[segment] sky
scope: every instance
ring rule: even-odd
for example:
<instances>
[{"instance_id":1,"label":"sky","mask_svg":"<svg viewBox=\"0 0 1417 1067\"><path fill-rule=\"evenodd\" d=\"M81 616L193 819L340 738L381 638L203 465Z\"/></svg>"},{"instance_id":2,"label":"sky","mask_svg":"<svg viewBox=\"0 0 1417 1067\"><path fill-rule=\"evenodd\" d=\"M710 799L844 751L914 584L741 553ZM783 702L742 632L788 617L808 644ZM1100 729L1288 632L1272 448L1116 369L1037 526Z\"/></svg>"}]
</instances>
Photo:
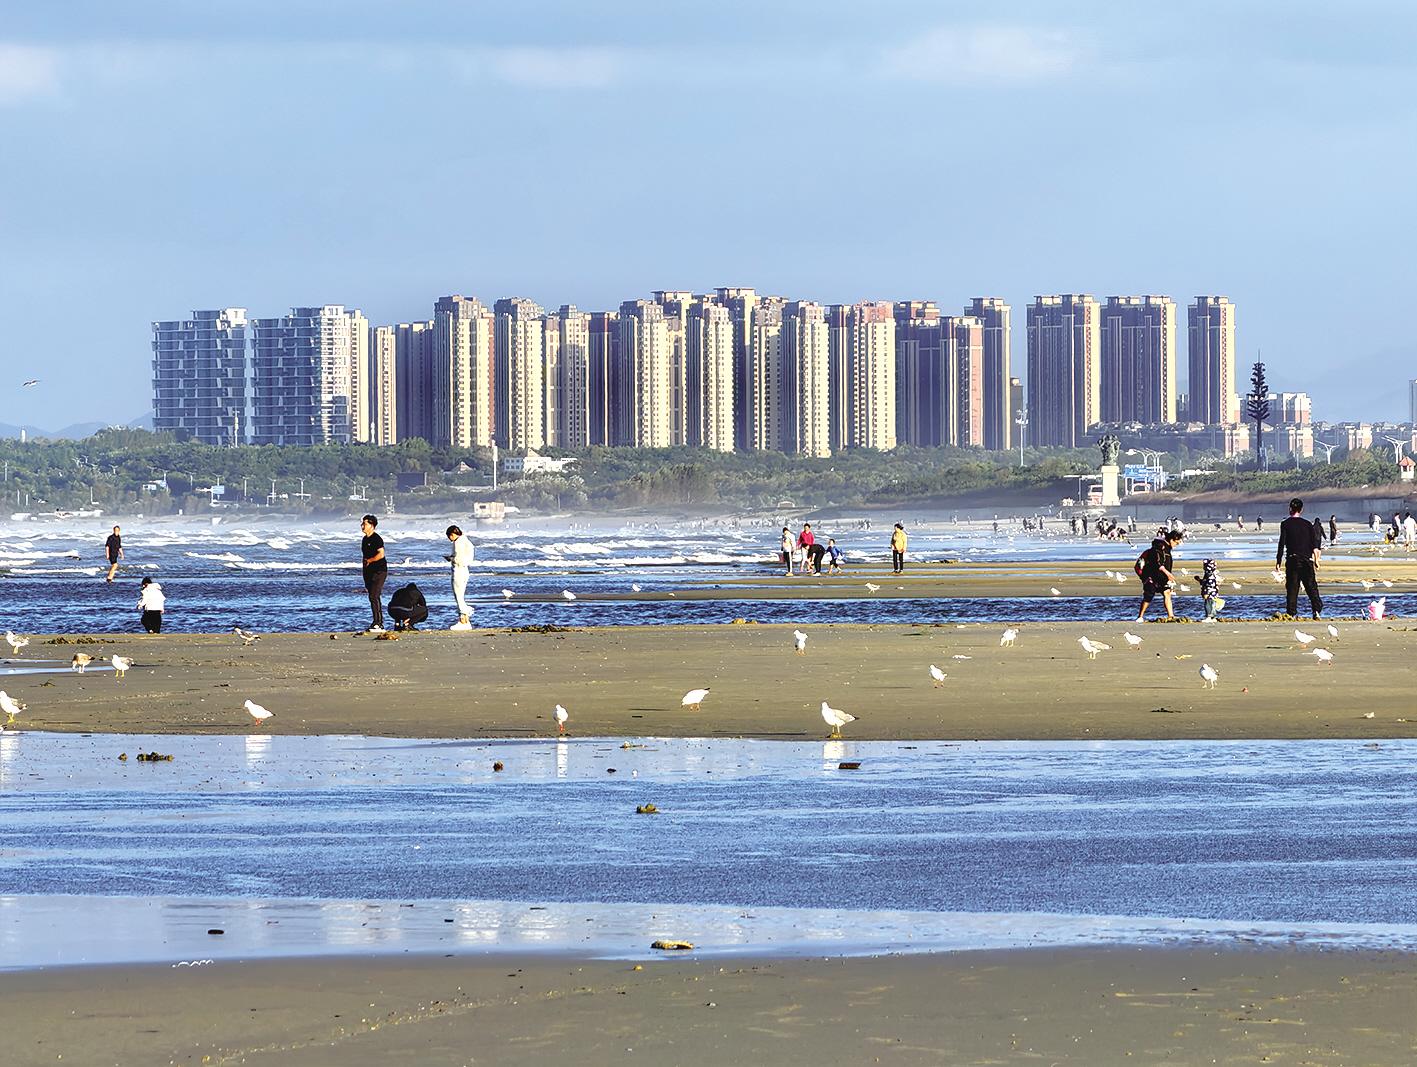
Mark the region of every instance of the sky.
<instances>
[{"instance_id":1,"label":"sky","mask_svg":"<svg viewBox=\"0 0 1417 1067\"><path fill-rule=\"evenodd\" d=\"M1240 351L1266 360L1272 388L1312 392L1316 419L1407 418L1407 380L1417 376L1411 310L1417 213L1417 6L1398 0L1167 3L764 0L476 3L471 0L62 0L0 3L0 421L56 428L83 420L129 421L148 410L151 322L224 305L277 316L293 305L348 304L378 323L427 318L438 295L528 296L548 306L612 307L653 290L741 285L819 302L931 298L950 311L976 295L1002 295L1015 306L1014 363L1024 365L1024 307L1036 293L1170 294L1182 308L1177 361L1184 367L1184 305L1201 292L1235 300Z\"/></svg>"}]
</instances>

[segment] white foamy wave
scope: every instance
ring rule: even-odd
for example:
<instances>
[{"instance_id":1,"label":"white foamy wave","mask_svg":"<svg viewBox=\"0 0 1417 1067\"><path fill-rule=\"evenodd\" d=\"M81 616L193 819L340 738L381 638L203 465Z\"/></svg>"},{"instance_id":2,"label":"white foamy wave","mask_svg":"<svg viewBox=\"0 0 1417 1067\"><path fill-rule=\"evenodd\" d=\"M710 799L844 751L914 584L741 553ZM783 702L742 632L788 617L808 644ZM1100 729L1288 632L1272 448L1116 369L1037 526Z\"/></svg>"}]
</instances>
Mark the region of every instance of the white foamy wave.
<instances>
[{"instance_id":1,"label":"white foamy wave","mask_svg":"<svg viewBox=\"0 0 1417 1067\"><path fill-rule=\"evenodd\" d=\"M228 552L212 554L193 552L188 552L184 553L188 558L199 559L221 562L243 562L243 557L237 554Z\"/></svg>"},{"instance_id":2,"label":"white foamy wave","mask_svg":"<svg viewBox=\"0 0 1417 1067\"><path fill-rule=\"evenodd\" d=\"M265 544L272 549L284 551L292 548L292 542L285 538L281 537L277 537L266 540Z\"/></svg>"},{"instance_id":3,"label":"white foamy wave","mask_svg":"<svg viewBox=\"0 0 1417 1067\"><path fill-rule=\"evenodd\" d=\"M270 561L242 561L223 563L226 568L236 570L294 572L306 572L360 570L359 562L322 563Z\"/></svg>"}]
</instances>

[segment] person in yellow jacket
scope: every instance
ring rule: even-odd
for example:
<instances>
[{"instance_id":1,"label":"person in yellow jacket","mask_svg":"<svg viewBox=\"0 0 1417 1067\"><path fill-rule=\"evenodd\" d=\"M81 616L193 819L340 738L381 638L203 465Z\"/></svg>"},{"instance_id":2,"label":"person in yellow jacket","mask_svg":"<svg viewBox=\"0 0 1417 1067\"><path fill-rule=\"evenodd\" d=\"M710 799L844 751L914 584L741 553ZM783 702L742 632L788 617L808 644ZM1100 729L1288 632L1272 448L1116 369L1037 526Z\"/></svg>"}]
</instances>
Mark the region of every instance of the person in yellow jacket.
<instances>
[{"instance_id":1,"label":"person in yellow jacket","mask_svg":"<svg viewBox=\"0 0 1417 1067\"><path fill-rule=\"evenodd\" d=\"M901 523L896 523L893 530L890 543L892 556L893 573L898 574L903 573L907 543L907 535Z\"/></svg>"}]
</instances>

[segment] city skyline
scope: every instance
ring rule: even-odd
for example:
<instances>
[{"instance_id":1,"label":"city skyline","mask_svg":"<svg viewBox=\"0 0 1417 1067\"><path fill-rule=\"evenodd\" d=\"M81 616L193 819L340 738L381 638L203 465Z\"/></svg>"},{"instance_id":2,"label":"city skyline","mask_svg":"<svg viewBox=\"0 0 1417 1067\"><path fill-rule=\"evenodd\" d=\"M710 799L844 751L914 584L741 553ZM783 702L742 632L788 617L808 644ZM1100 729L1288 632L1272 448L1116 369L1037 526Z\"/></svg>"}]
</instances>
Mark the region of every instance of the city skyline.
<instances>
[{"instance_id":1,"label":"city skyline","mask_svg":"<svg viewBox=\"0 0 1417 1067\"><path fill-rule=\"evenodd\" d=\"M1245 309L1239 352L1286 368L1292 388L1313 393L1331 418L1399 418L1412 352L1403 313L1412 273L1403 237L1417 212L1402 183L1417 161L1409 108L1417 62L1401 45L1417 27L1417 10L1369 0L1353 19L1303 0L1277 21L1260 6L1203 3L1184 10L1110 3L953 5L887 0L871 20L840 0L704 7L543 3L517 12L408 3L394 17L384 5L352 0L332 20L325 5L246 3L108 5L81 0L15 9L0 36L0 136L27 165L0 173L0 196L23 208L0 219L0 361L17 371L0 382L0 419L52 426L85 419L129 420L147 405L146 334L151 316L236 304L279 315L294 301L339 301L384 324L419 317L426 292L519 293L546 306L616 309L624 293L739 283L832 305L867 299L929 299L966 291L995 292L1019 310L1038 292L1227 294ZM1337 352L1301 311L1318 296L1371 309ZM79 301L103 330L56 330ZM925 135L928 116L959 116L960 137ZM1127 129L1148 129L1118 154L1108 140ZM437 168L417 164L430 145L446 143ZM19 381L48 375L52 383L19 394ZM103 384L103 388L57 390L56 380ZM1224 34L1184 31L1223 24Z\"/></svg>"}]
</instances>

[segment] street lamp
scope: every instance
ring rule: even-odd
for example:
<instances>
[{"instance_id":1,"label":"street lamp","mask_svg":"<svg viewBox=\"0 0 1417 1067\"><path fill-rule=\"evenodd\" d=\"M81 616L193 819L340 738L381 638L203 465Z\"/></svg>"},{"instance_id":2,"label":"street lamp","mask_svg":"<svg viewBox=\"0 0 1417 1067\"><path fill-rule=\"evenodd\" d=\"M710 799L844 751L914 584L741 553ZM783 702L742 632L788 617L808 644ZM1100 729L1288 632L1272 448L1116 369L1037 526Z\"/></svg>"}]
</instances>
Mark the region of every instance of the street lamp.
<instances>
[{"instance_id":1,"label":"street lamp","mask_svg":"<svg viewBox=\"0 0 1417 1067\"><path fill-rule=\"evenodd\" d=\"M1339 447L1337 444L1330 444L1316 443L1316 447L1324 450L1326 463L1331 464L1333 452Z\"/></svg>"},{"instance_id":2,"label":"street lamp","mask_svg":"<svg viewBox=\"0 0 1417 1067\"><path fill-rule=\"evenodd\" d=\"M1019 465L1021 469L1024 465L1024 452L1026 437L1026 431L1029 424L1029 417L1026 409L1021 409L1016 413L1015 424L1019 429Z\"/></svg>"},{"instance_id":3,"label":"street lamp","mask_svg":"<svg viewBox=\"0 0 1417 1067\"><path fill-rule=\"evenodd\" d=\"M1124 454L1128 456L1142 455L1145 461L1144 465L1146 470L1155 470L1158 475L1158 487L1164 489L1167 479L1167 474L1161 462L1161 458L1164 453L1157 450L1142 448L1128 448Z\"/></svg>"}]
</instances>

